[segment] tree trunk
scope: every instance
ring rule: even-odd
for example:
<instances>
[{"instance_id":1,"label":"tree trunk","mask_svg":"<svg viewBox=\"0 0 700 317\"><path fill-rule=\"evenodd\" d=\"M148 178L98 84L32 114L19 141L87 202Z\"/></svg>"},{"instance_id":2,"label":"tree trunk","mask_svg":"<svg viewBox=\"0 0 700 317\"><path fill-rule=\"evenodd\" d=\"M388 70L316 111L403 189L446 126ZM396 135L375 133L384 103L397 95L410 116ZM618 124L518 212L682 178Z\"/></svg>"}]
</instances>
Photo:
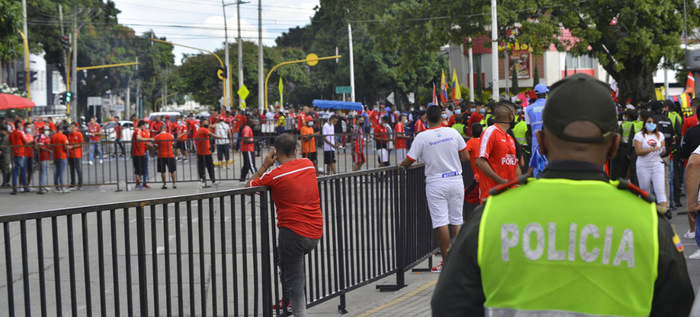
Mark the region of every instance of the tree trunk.
<instances>
[{"instance_id":1,"label":"tree trunk","mask_svg":"<svg viewBox=\"0 0 700 317\"><path fill-rule=\"evenodd\" d=\"M649 64L641 60L637 60L632 63L627 63L635 65L626 65L625 69L619 72L619 75L615 78L618 83L619 90L618 101L621 104L626 104L628 99L631 104L636 105L640 103L655 99L653 79L653 72L647 64Z\"/></svg>"}]
</instances>

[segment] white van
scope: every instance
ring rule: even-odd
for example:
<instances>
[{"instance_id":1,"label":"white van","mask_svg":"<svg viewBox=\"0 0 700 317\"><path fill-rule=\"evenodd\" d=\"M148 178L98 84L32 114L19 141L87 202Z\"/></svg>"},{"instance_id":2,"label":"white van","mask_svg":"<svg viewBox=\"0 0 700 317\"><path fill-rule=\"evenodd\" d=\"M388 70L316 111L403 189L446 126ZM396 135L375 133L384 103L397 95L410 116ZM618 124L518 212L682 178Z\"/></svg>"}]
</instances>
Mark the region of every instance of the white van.
<instances>
[{"instance_id":1,"label":"white van","mask_svg":"<svg viewBox=\"0 0 700 317\"><path fill-rule=\"evenodd\" d=\"M161 116L163 117L163 121L165 121L165 117L168 116L170 120L174 122L178 116L182 116L182 114L178 112L154 112L149 115L149 121L154 121L156 117Z\"/></svg>"}]
</instances>

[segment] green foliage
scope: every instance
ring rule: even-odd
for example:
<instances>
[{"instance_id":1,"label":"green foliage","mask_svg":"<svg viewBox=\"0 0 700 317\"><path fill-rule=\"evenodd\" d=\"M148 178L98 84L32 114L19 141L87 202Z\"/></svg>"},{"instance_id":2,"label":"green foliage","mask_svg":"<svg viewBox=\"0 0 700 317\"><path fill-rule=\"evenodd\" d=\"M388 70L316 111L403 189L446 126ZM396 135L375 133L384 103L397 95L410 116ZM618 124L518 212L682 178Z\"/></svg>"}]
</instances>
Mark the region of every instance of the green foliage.
<instances>
[{"instance_id":1,"label":"green foliage","mask_svg":"<svg viewBox=\"0 0 700 317\"><path fill-rule=\"evenodd\" d=\"M633 102L650 99L653 95L652 75L662 57L676 62L681 56L680 37L683 27L683 3L687 4L690 30L698 25L697 4L693 1L675 0L661 1L613 0L571 1L537 0L510 0L498 2L498 33L500 39L506 39L507 30L517 25L522 30L517 39L522 43L528 43L537 55L552 43L560 50L571 44L571 52L575 55L587 54L596 57L608 73L619 82L621 98L631 98ZM436 51L445 43L462 43L466 37L484 35L490 27L490 1L485 0L473 1L411 0L397 2L390 0L346 0L342 3L353 4L353 16L357 19L369 20L370 30L379 40L380 47L386 49L397 47L404 49L402 57L406 65L412 65L420 60L416 52L408 49L418 47ZM572 44L561 40L561 27L567 28L578 41ZM617 24L610 23L617 18Z\"/></svg>"},{"instance_id":2,"label":"green foliage","mask_svg":"<svg viewBox=\"0 0 700 317\"><path fill-rule=\"evenodd\" d=\"M20 1L6 0L0 0L0 61L7 61L24 55L21 40L18 33L21 29L22 23L22 10Z\"/></svg>"}]
</instances>

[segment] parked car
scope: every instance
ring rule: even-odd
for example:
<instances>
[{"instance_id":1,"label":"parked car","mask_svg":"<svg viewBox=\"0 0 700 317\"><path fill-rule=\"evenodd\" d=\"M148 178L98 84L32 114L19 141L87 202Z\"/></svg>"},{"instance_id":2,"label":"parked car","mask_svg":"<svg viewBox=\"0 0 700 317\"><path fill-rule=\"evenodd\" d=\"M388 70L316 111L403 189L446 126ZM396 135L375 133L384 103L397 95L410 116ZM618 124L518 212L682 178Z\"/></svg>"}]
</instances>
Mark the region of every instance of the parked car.
<instances>
[{"instance_id":1,"label":"parked car","mask_svg":"<svg viewBox=\"0 0 700 317\"><path fill-rule=\"evenodd\" d=\"M119 121L118 123L114 121L106 122L102 127L102 132L104 136L103 140L112 141L116 141L116 133L114 128L118 124L122 126L122 141L131 141L133 132L133 123L130 121Z\"/></svg>"}]
</instances>

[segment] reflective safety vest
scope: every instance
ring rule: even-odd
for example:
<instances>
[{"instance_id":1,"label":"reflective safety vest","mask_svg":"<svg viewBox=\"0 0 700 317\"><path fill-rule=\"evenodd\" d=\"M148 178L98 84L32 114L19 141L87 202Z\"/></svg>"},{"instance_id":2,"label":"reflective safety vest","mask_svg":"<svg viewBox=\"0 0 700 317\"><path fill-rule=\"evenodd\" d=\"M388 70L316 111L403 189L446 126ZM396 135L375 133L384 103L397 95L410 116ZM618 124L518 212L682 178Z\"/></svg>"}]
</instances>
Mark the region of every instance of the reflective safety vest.
<instances>
[{"instance_id":1,"label":"reflective safety vest","mask_svg":"<svg viewBox=\"0 0 700 317\"><path fill-rule=\"evenodd\" d=\"M667 115L670 120L672 124L673 129L675 130L676 119L678 122L682 123L682 118L678 113L674 111L675 112L669 112L668 115Z\"/></svg>"},{"instance_id":2,"label":"reflective safety vest","mask_svg":"<svg viewBox=\"0 0 700 317\"><path fill-rule=\"evenodd\" d=\"M549 316L650 316L658 265L658 219L655 204L641 199L633 193L616 188L619 183L588 180L578 181L563 179L530 179L527 184L489 197L485 205L479 228L477 261L480 268L485 300L486 316Z\"/></svg>"},{"instance_id":3,"label":"reflective safety vest","mask_svg":"<svg viewBox=\"0 0 700 317\"><path fill-rule=\"evenodd\" d=\"M489 113L487 114L486 114L480 122L480 123L484 129L485 128L488 126L488 119L493 115Z\"/></svg>"},{"instance_id":4,"label":"reflective safety vest","mask_svg":"<svg viewBox=\"0 0 700 317\"><path fill-rule=\"evenodd\" d=\"M461 123L457 123L453 125L452 128L457 130L462 137L464 137L467 135L464 133L464 129L465 125Z\"/></svg>"},{"instance_id":5,"label":"reflective safety vest","mask_svg":"<svg viewBox=\"0 0 700 317\"><path fill-rule=\"evenodd\" d=\"M631 134L630 133L631 128L636 124L634 123L629 121L625 121L621 124L622 134L622 142L624 143L628 143ZM634 133L636 133L636 129L635 128ZM633 136L635 134L632 134L632 138Z\"/></svg>"},{"instance_id":6,"label":"reflective safety vest","mask_svg":"<svg viewBox=\"0 0 700 317\"><path fill-rule=\"evenodd\" d=\"M635 133L643 130L644 122L640 120L635 120L633 123L635 127Z\"/></svg>"},{"instance_id":7,"label":"reflective safety vest","mask_svg":"<svg viewBox=\"0 0 700 317\"><path fill-rule=\"evenodd\" d=\"M517 142L522 146L526 146L528 145L526 137L527 127L527 125L524 120L520 120L513 128L512 130Z\"/></svg>"}]
</instances>

